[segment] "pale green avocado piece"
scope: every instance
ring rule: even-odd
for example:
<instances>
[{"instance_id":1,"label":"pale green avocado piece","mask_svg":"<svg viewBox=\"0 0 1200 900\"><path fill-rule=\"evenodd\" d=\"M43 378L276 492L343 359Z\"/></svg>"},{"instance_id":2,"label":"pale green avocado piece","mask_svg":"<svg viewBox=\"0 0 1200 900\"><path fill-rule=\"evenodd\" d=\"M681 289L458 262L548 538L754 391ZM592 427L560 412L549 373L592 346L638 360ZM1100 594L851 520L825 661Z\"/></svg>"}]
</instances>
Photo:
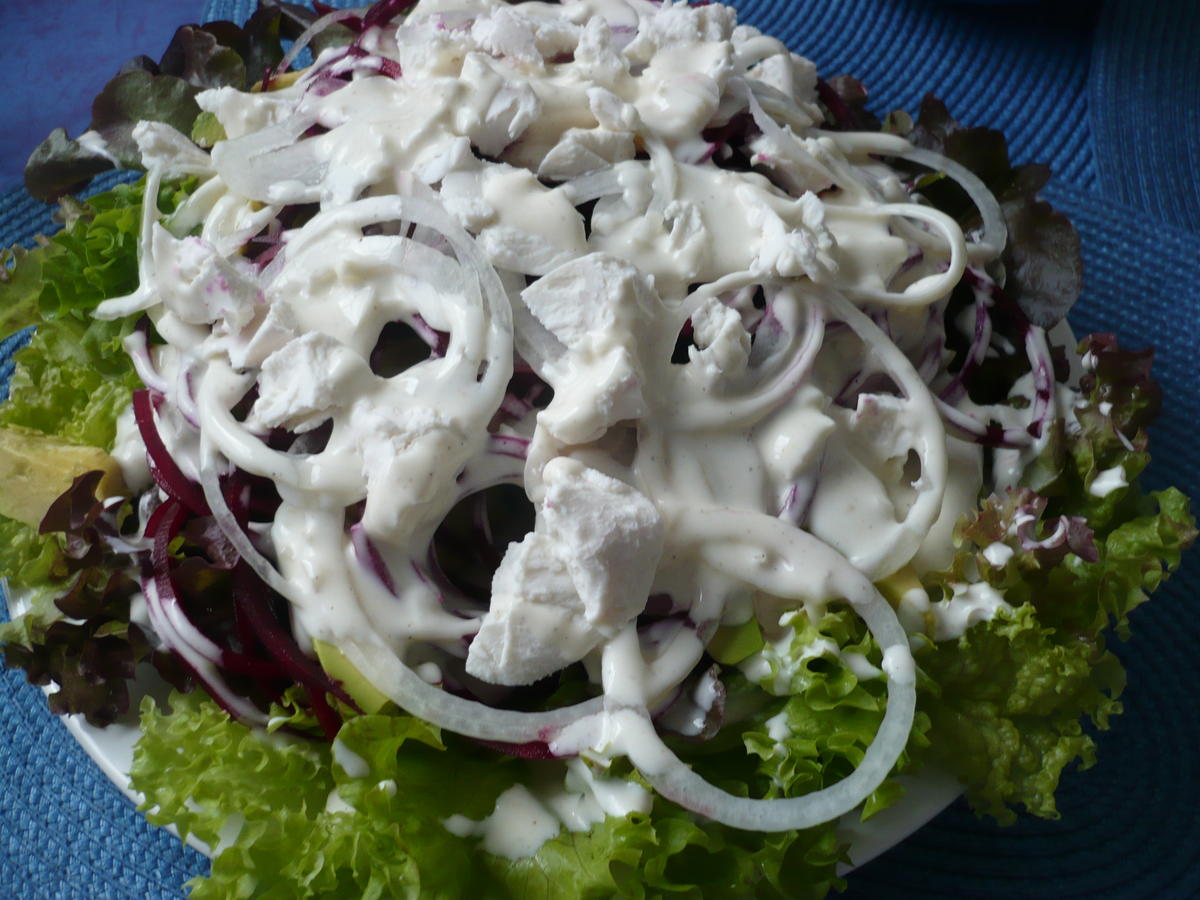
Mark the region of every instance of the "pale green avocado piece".
<instances>
[{"instance_id":1,"label":"pale green avocado piece","mask_svg":"<svg viewBox=\"0 0 1200 900\"><path fill-rule=\"evenodd\" d=\"M874 584L892 606L898 606L905 594L912 590L925 591L915 569L911 566L906 566L887 576Z\"/></svg>"},{"instance_id":2,"label":"pale green avocado piece","mask_svg":"<svg viewBox=\"0 0 1200 900\"><path fill-rule=\"evenodd\" d=\"M313 644L322 667L329 676L341 683L343 687L365 713L372 714L379 712L389 701L344 655L337 647L322 641L314 639Z\"/></svg>"},{"instance_id":3,"label":"pale green avocado piece","mask_svg":"<svg viewBox=\"0 0 1200 900\"><path fill-rule=\"evenodd\" d=\"M764 647L764 641L758 621L753 615L748 621L738 625L724 626L719 628L707 646L707 651L717 662L727 665L739 663Z\"/></svg>"},{"instance_id":4,"label":"pale green avocado piece","mask_svg":"<svg viewBox=\"0 0 1200 900\"><path fill-rule=\"evenodd\" d=\"M119 464L106 452L98 448L71 444L54 437L26 429L7 427L0 430L0 515L37 528L53 502L71 487L76 477L92 470L100 470L103 476L97 487L97 498L102 499L127 493Z\"/></svg>"}]
</instances>

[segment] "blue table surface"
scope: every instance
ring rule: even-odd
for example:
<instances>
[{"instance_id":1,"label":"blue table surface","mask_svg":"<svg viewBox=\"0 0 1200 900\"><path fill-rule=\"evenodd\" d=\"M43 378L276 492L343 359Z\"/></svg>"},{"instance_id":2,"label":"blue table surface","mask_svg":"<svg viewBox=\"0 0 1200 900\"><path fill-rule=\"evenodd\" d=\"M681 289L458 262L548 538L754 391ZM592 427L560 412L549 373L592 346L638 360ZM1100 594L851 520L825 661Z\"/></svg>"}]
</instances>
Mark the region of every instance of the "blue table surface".
<instances>
[{"instance_id":1,"label":"blue table surface","mask_svg":"<svg viewBox=\"0 0 1200 900\"><path fill-rule=\"evenodd\" d=\"M203 0L54 0L47 2L0 0L0 35L4 35L5 47L0 53L0 82L8 91L4 126L0 131L0 192L20 186L22 169L32 149L55 127L65 127L73 136L88 127L93 96L127 59L142 53L157 58L180 23L198 20L203 11Z\"/></svg>"},{"instance_id":2,"label":"blue table surface","mask_svg":"<svg viewBox=\"0 0 1200 900\"><path fill-rule=\"evenodd\" d=\"M1071 316L1077 331L1114 330L1130 345L1155 343L1168 408L1154 435L1151 486L1175 483L1196 497L1200 492L1200 444L1194 439L1200 415L1195 376L1200 268L1200 14L1195 0L1049 0L1021 5L938 2L934 0L735 0L741 18L783 38L829 73L852 72L868 83L875 109L915 108L926 91L937 92L962 121L1004 129L1016 160L1047 160L1057 173L1046 195L1071 215L1083 237L1087 279L1084 298ZM1125 713L1099 740L1100 763L1088 772L1068 774L1060 791L1061 821L1026 820L1007 830L977 819L960 802L922 831L851 877L847 898L1179 898L1200 896L1200 654L1200 566L1194 556L1155 601L1134 615L1135 640L1115 648L1130 671ZM164 832L148 827L49 714L39 693L13 672L0 675L0 899L180 897L182 881L204 870L205 860ZM0 139L0 247L51 229L47 210L15 191L27 153L56 125L76 134L86 127L91 96L129 55L161 53L177 24L201 18L244 18L252 0L0 0L0 76L10 95Z\"/></svg>"}]
</instances>

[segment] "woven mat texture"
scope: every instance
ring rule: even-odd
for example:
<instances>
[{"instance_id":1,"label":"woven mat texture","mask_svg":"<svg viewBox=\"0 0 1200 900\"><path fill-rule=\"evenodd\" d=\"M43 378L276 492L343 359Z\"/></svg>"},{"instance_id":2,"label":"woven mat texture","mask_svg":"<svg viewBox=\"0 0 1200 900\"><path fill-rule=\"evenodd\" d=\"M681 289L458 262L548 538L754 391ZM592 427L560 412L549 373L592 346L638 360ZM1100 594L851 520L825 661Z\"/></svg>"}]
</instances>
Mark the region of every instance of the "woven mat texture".
<instances>
[{"instance_id":1,"label":"woven mat texture","mask_svg":"<svg viewBox=\"0 0 1200 900\"><path fill-rule=\"evenodd\" d=\"M1200 497L1200 404L1196 389L1200 256L1200 6L1191 0L1064 0L991 4L905 0L735 0L742 21L759 26L816 61L822 74L854 73L869 86L874 109L915 108L926 91L940 95L960 121L1004 129L1015 161L1047 161L1057 174L1046 196L1071 216L1083 238L1087 277L1085 296L1071 317L1077 332L1112 330L1130 345L1154 343L1168 410L1154 433L1151 486L1173 483ZM1006 830L977 819L959 801L923 830L853 875L845 897L861 900L922 898L1114 898L1136 900L1200 897L1200 627L1200 564L1194 557L1158 597L1134 616L1134 641L1114 648L1129 668L1126 711L1100 739L1098 765L1067 778L1060 792L1060 821L1027 820ZM184 880L205 870L205 860L165 832L149 827L46 710L43 698L16 673L3 672L0 686L0 899L181 897ZM0 245L24 243L53 227L45 207L17 194L0 195ZM202 18L243 20L253 8L252 0L208 0ZM0 342L0 380L8 380L3 364L14 347Z\"/></svg>"}]
</instances>

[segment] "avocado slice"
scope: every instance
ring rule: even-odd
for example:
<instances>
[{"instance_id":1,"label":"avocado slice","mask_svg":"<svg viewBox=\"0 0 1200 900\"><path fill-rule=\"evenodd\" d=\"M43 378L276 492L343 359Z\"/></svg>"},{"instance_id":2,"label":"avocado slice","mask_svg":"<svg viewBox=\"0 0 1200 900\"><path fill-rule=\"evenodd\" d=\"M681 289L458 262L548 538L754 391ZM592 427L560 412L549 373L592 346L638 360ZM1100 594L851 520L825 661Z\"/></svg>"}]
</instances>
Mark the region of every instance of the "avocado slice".
<instances>
[{"instance_id":1,"label":"avocado slice","mask_svg":"<svg viewBox=\"0 0 1200 900\"><path fill-rule=\"evenodd\" d=\"M11 427L0 428L0 509L0 514L35 528L39 525L52 503L69 488L76 477L90 471L98 470L105 473L97 488L97 496L102 499L125 493L126 489L119 465L114 458L99 448L71 444L39 432Z\"/></svg>"},{"instance_id":2,"label":"avocado slice","mask_svg":"<svg viewBox=\"0 0 1200 900\"><path fill-rule=\"evenodd\" d=\"M916 590L924 593L925 589L912 566L906 566L877 582L876 586L893 607L898 606L909 591Z\"/></svg>"},{"instance_id":3,"label":"avocado slice","mask_svg":"<svg viewBox=\"0 0 1200 900\"><path fill-rule=\"evenodd\" d=\"M365 713L372 714L379 712L390 700L375 687L344 655L338 648L324 641L313 639L313 645L321 666L330 677L341 683L343 687Z\"/></svg>"},{"instance_id":4,"label":"avocado slice","mask_svg":"<svg viewBox=\"0 0 1200 900\"><path fill-rule=\"evenodd\" d=\"M757 619L752 615L746 622L736 625L723 626L717 630L707 647L707 651L717 662L727 665L734 665L746 659L764 646L764 639Z\"/></svg>"}]
</instances>

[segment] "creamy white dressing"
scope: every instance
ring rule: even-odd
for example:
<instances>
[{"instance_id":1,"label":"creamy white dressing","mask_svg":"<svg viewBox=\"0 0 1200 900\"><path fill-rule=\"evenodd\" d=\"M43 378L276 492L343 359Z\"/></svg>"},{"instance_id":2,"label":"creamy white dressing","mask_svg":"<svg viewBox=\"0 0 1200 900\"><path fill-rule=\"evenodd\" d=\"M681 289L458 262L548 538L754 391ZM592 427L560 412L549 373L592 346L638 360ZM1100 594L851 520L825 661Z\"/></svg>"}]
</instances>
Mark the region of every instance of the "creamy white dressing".
<instances>
[{"instance_id":1,"label":"creamy white dressing","mask_svg":"<svg viewBox=\"0 0 1200 900\"><path fill-rule=\"evenodd\" d=\"M1011 547L1002 542L994 542L983 549L982 554L989 564L995 567L1002 567L1014 556L1015 552Z\"/></svg>"},{"instance_id":2,"label":"creamy white dressing","mask_svg":"<svg viewBox=\"0 0 1200 900\"><path fill-rule=\"evenodd\" d=\"M1011 606L1004 601L1003 594L984 582L967 584L956 583L951 585L951 597L932 603L929 608L934 626L933 636L936 641L956 640L961 637L971 625L989 620L1002 610L1011 611Z\"/></svg>"},{"instance_id":3,"label":"creamy white dressing","mask_svg":"<svg viewBox=\"0 0 1200 900\"><path fill-rule=\"evenodd\" d=\"M1088 488L1088 492L1095 497L1103 498L1115 491L1128 486L1128 478L1122 466L1118 465L1101 471L1096 474Z\"/></svg>"},{"instance_id":4,"label":"creamy white dressing","mask_svg":"<svg viewBox=\"0 0 1200 900\"><path fill-rule=\"evenodd\" d=\"M496 685L524 685L582 660L605 695L576 718L555 714L505 726L503 740L546 740L556 752L600 759L623 753L669 797L710 796L682 775L648 718L692 674L717 626L756 614L777 633L742 671L787 694L811 657L838 657L859 677L888 679L886 722L861 771L803 804L781 800L794 822L856 805L885 776L909 729L915 672L904 629L950 639L1007 605L986 585L962 585L940 603L906 595L896 615L870 584L909 565L919 573L946 565L954 520L974 506L983 481L981 449L947 434L942 421L993 420L1020 437L1030 413L936 398L928 385L944 378L943 310L968 261L981 265L1000 251L967 239L949 217L908 199L897 175L872 154L916 153L902 138L820 132L813 66L735 19L731 8L623 0L512 4L422 0L400 25L363 35L363 58L328 50L290 86L258 95L211 89L197 98L230 136L204 155L166 126L143 122L136 135L150 169L149 196L163 177L189 171L204 182L167 224L146 207L136 295L103 303L101 317L147 310L167 344L142 375L166 400L157 424L173 456L219 508L220 478L234 466L274 481L282 498L262 553L241 533L231 538L259 574L291 602L297 640L340 646L381 692L444 726L446 665ZM458 501L500 482L522 485L536 512L536 529L504 552L487 611L453 609L430 564L433 534ZM640 786L600 779L577 760L558 794L512 787L483 822L451 817L445 827L509 858L529 855L554 834L650 805ZM864 618L884 651L880 667L822 637L798 648L788 621L845 600ZM401 322L439 348L429 358L384 378L371 359L386 324ZM757 127L752 173L718 166L721 142L708 139L739 115ZM996 455L997 484L1012 484L1048 439L1048 430ZM675 630L640 635L635 624L653 590L670 596ZM301 434L327 427L324 448L305 454L270 449L264 438L275 427ZM542 410L508 392L515 369L527 367L554 392ZM1030 378L1013 389L1050 417L1073 404ZM457 699L456 729L487 738L491 710L474 721ZM365 776L366 763L335 741L334 758L351 777ZM1124 472L1108 470L1090 485L1098 497L1123 485ZM700 679L691 702L702 713L716 702L715 685ZM126 422L117 453L133 475L136 443ZM1035 328L1026 345L1033 363L1050 359L1044 336ZM252 262L247 241L263 231L271 250ZM755 813L739 800L734 823L751 828ZM257 398L245 417L231 411L252 388ZM773 740L786 740L785 720L767 723ZM379 73L380 58L399 64L400 78ZM306 203L300 226L280 211ZM984 556L996 566L1007 559L996 544ZM199 642L188 661L209 666Z\"/></svg>"},{"instance_id":5,"label":"creamy white dressing","mask_svg":"<svg viewBox=\"0 0 1200 900\"><path fill-rule=\"evenodd\" d=\"M626 780L597 776L586 762L577 758L567 762L565 778L559 783L543 783L531 789L520 783L508 788L497 799L492 813L478 822L456 813L441 823L450 832L461 837L479 836L484 850L511 860L530 856L563 829L572 832L585 831L607 816L623 817L635 812L648 814L652 804L652 795L640 785Z\"/></svg>"}]
</instances>

